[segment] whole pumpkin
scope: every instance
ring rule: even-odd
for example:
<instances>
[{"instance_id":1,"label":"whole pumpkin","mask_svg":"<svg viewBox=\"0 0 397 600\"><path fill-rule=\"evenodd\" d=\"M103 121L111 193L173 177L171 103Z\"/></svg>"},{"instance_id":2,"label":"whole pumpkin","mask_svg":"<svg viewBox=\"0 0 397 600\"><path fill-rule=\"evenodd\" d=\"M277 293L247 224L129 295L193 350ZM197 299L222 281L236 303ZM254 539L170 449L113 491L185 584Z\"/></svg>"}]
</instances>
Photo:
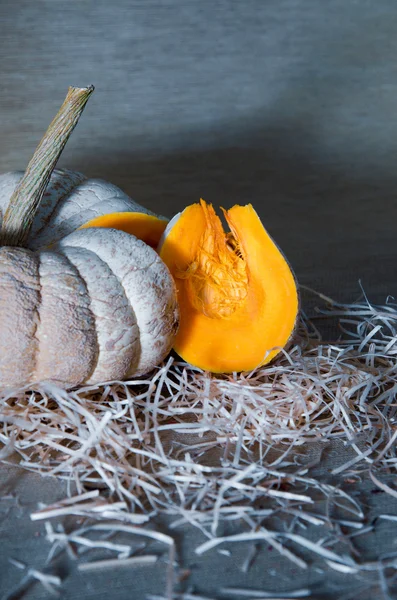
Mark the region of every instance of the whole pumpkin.
<instances>
[{"instance_id":1,"label":"whole pumpkin","mask_svg":"<svg viewBox=\"0 0 397 600\"><path fill-rule=\"evenodd\" d=\"M137 205L116 187L99 180L88 180L78 173L54 169L57 160L93 89L70 88L64 103L36 151L23 177L18 173L10 173L0 177L0 208L3 218L0 240L0 387L6 387L32 384L42 381L52 381L64 387L71 387L81 384L123 379L147 372L157 365L171 349L178 323L178 312L174 282L168 269L155 251L143 241L122 230L100 228L76 229L94 217L106 214L108 210L149 212Z\"/></svg>"}]
</instances>

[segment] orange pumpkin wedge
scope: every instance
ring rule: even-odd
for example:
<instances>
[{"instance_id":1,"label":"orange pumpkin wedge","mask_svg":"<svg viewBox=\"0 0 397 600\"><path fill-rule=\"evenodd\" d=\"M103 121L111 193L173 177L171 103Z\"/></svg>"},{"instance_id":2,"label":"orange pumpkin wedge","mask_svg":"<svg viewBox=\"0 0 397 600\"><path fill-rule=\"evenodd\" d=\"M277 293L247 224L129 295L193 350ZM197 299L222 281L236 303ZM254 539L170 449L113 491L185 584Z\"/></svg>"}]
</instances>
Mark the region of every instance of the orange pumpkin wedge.
<instances>
[{"instance_id":1,"label":"orange pumpkin wedge","mask_svg":"<svg viewBox=\"0 0 397 600\"><path fill-rule=\"evenodd\" d=\"M112 228L124 231L135 236L143 241L147 244L156 249L167 225L168 220L157 216L136 212L115 212L96 217L92 219L80 227L81 229L85 228L94 227Z\"/></svg>"},{"instance_id":2,"label":"orange pumpkin wedge","mask_svg":"<svg viewBox=\"0 0 397 600\"><path fill-rule=\"evenodd\" d=\"M235 205L228 211L222 211L231 232L225 233L221 221L212 207L201 200L199 204L193 204L171 220L163 235L158 249L160 256L169 268L176 282L180 312L180 327L174 343L174 349L186 362L208 371L219 373L250 370L270 362L287 344L295 328L299 307L299 302L296 281L286 259L266 231L252 205L242 206Z\"/></svg>"}]
</instances>

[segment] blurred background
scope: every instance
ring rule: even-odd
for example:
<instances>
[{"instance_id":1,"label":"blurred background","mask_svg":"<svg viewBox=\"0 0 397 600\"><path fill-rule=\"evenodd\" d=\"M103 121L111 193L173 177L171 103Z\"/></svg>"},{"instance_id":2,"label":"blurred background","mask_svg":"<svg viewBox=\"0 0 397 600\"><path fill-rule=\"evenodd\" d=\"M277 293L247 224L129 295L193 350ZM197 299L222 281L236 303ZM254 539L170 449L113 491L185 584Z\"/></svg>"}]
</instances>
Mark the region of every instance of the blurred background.
<instances>
[{"instance_id":1,"label":"blurred background","mask_svg":"<svg viewBox=\"0 0 397 600\"><path fill-rule=\"evenodd\" d=\"M59 165L110 180L147 207L170 216L200 198L225 207L252 202L268 230L284 251L301 282L340 300L355 300L360 293L359 279L373 301L383 301L388 294L397 294L396 259L397 176L396 169L397 131L397 4L391 0L332 0L326 3L315 0L113 0L17 0L2 0L0 7L1 39L0 133L1 137L0 168L2 172L24 168L44 131L63 100L68 86L95 84L95 92L60 161Z\"/></svg>"}]
</instances>

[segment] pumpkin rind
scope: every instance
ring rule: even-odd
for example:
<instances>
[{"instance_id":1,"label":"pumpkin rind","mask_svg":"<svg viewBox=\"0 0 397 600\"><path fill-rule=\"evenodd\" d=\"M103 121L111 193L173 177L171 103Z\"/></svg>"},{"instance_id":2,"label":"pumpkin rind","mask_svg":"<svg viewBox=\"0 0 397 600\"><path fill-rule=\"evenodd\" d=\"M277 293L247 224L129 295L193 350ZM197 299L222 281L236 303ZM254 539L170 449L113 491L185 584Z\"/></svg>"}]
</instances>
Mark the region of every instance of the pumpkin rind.
<instances>
[{"instance_id":1,"label":"pumpkin rind","mask_svg":"<svg viewBox=\"0 0 397 600\"><path fill-rule=\"evenodd\" d=\"M54 169L48 185L36 214L28 241L28 249L35 250L48 247L85 224L92 219L111 213L120 212L139 212L154 216L152 212L141 206L128 197L120 188L104 180L87 178L83 174L63 169ZM21 170L0 175L0 211L4 215L13 192L23 175Z\"/></svg>"},{"instance_id":2,"label":"pumpkin rind","mask_svg":"<svg viewBox=\"0 0 397 600\"><path fill-rule=\"evenodd\" d=\"M36 357L36 367L34 373L34 380L39 381L52 379L61 384L77 385L89 377L97 360L99 350L95 333L95 323L90 307L90 299L87 293L87 288L78 271L68 260L64 255L45 251L36 254L39 264L40 301L38 307L38 313L39 321L36 334L38 345Z\"/></svg>"},{"instance_id":3,"label":"pumpkin rind","mask_svg":"<svg viewBox=\"0 0 397 600\"><path fill-rule=\"evenodd\" d=\"M93 319L93 330L96 334L96 342L98 346L98 355L94 367L87 375L85 379L87 383L112 379L123 379L131 365L136 365L139 354L139 331L133 309L121 286L118 278L104 261L91 249L64 245L61 250L64 256L77 270L86 287Z\"/></svg>"},{"instance_id":4,"label":"pumpkin rind","mask_svg":"<svg viewBox=\"0 0 397 600\"><path fill-rule=\"evenodd\" d=\"M170 351L178 323L178 312L174 282L167 268L154 250L133 236L121 230L80 229L64 239L51 251L34 252L19 248L0 247L0 387L24 385L44 381L51 381L63 387L72 387L80 384L123 379L147 372L156 366Z\"/></svg>"},{"instance_id":5,"label":"pumpkin rind","mask_svg":"<svg viewBox=\"0 0 397 600\"><path fill-rule=\"evenodd\" d=\"M47 129L24 172L13 172L0 176L0 387L28 385L48 380L64 387L73 387L83 383L98 383L117 379L121 380L150 371L161 361L170 350L178 324L178 312L175 286L170 273L153 248L126 232L115 229L91 228L79 229L91 220L108 214L129 215L138 213L151 236L151 227L146 225L146 218L156 225L155 243L166 223L134 202L113 184L97 179L87 179L83 174L54 168L95 87L77 88L71 86L62 105Z\"/></svg>"},{"instance_id":6,"label":"pumpkin rind","mask_svg":"<svg viewBox=\"0 0 397 600\"><path fill-rule=\"evenodd\" d=\"M131 235L119 230L98 228L89 228L76 231L58 244L61 252L70 247L88 249L94 253L107 265L117 278L133 310L139 330L139 356L136 363L131 365L125 376L129 376L135 373L145 373L161 361L171 348L179 318L175 285L168 269L155 251L143 242Z\"/></svg>"},{"instance_id":7,"label":"pumpkin rind","mask_svg":"<svg viewBox=\"0 0 397 600\"><path fill-rule=\"evenodd\" d=\"M36 364L36 356L38 349L38 341L36 334L39 319L38 310L40 299L40 286L38 272L39 265L37 256L31 252L18 248L0 247L0 385L15 386L32 379Z\"/></svg>"}]
</instances>

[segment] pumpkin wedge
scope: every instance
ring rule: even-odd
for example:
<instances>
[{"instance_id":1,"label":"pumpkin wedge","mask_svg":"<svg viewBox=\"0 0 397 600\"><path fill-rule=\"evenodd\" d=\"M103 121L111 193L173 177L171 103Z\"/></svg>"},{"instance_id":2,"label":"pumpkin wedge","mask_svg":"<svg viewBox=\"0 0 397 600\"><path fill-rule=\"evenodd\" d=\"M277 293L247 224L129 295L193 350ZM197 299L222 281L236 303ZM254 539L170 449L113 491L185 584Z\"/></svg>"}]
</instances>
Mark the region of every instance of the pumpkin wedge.
<instances>
[{"instance_id":1,"label":"pumpkin wedge","mask_svg":"<svg viewBox=\"0 0 397 600\"><path fill-rule=\"evenodd\" d=\"M79 228L81 229L90 228L111 228L124 231L135 236L153 248L156 249L169 221L163 217L159 217L145 212L116 212L102 215L90 220ZM138 210L144 210L142 206L135 204Z\"/></svg>"},{"instance_id":2,"label":"pumpkin wedge","mask_svg":"<svg viewBox=\"0 0 397 600\"><path fill-rule=\"evenodd\" d=\"M266 231L252 205L234 207L223 213L231 232L226 233L212 206L202 201L197 204L193 204L171 220L166 229L158 249L160 256L168 267L176 282L180 312L180 327L174 342L174 349L186 361L200 368L216 373L251 370L272 360L289 341L296 325L299 303L296 281L286 259Z\"/></svg>"}]
</instances>

